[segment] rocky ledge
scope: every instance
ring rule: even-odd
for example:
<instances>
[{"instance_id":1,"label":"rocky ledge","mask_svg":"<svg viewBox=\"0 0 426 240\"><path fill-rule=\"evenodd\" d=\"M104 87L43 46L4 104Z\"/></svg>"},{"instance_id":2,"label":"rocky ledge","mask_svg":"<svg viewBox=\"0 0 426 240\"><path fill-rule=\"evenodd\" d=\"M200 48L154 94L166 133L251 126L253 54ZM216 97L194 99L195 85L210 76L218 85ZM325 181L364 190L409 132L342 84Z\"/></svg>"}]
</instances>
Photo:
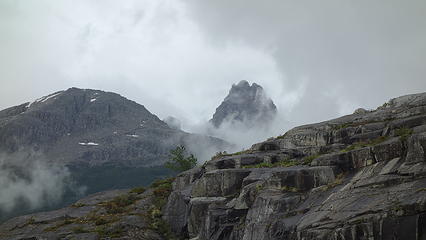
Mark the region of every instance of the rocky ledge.
<instances>
[{"instance_id":1,"label":"rocky ledge","mask_svg":"<svg viewBox=\"0 0 426 240\"><path fill-rule=\"evenodd\" d=\"M202 240L239 239L249 240L296 239L302 240L319 239L349 240L426 239L426 93L395 98L376 110L370 111L359 109L353 114L329 121L295 128L283 135L252 146L249 150L234 154L219 154L200 168L179 175L173 185L173 191L163 212L165 220L170 223L174 232L187 238Z\"/></svg>"},{"instance_id":2,"label":"rocky ledge","mask_svg":"<svg viewBox=\"0 0 426 240\"><path fill-rule=\"evenodd\" d=\"M219 153L204 165L181 174L172 181L157 182L147 191L126 190L103 193L81 200L70 207L52 212L20 217L8 221L0 226L0 238L9 239L97 239L166 239L229 240L271 240L276 239L311 240L316 239L349 240L426 239L426 93L397 97L375 110L370 111L359 109L353 114L325 122L294 128L283 135L254 145L248 150L233 154Z\"/></svg>"}]
</instances>

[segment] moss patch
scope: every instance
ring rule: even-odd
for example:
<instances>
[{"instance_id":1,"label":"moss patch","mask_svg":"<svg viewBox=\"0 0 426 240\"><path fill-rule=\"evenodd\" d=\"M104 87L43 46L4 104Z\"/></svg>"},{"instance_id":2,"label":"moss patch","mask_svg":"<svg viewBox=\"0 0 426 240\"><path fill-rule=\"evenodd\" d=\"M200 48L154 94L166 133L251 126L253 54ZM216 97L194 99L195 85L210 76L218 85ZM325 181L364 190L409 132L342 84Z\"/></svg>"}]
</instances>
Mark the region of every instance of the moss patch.
<instances>
[{"instance_id":1,"label":"moss patch","mask_svg":"<svg viewBox=\"0 0 426 240\"><path fill-rule=\"evenodd\" d=\"M413 131L412 129L404 127L405 128L400 128L395 130L395 135L400 137L401 142L402 141L406 141L409 136L412 135Z\"/></svg>"},{"instance_id":2,"label":"moss patch","mask_svg":"<svg viewBox=\"0 0 426 240\"><path fill-rule=\"evenodd\" d=\"M67 225L74 223L74 220L76 219L65 219L64 221L60 222L53 226L49 227L43 230L46 232L50 232L55 231L60 228Z\"/></svg>"},{"instance_id":3,"label":"moss patch","mask_svg":"<svg viewBox=\"0 0 426 240\"><path fill-rule=\"evenodd\" d=\"M136 195L132 194L127 194L119 196L118 196L113 199L113 200L99 204L105 208L107 213L111 214L115 214L122 213L127 211L126 207L132 204L137 200L140 199Z\"/></svg>"},{"instance_id":4,"label":"moss patch","mask_svg":"<svg viewBox=\"0 0 426 240\"><path fill-rule=\"evenodd\" d=\"M242 168L267 168L284 167L290 167L292 166L299 165L299 162L295 160L283 160L273 163L269 163L263 162L258 164L242 166Z\"/></svg>"},{"instance_id":5,"label":"moss patch","mask_svg":"<svg viewBox=\"0 0 426 240\"><path fill-rule=\"evenodd\" d=\"M139 186L141 187L138 187L131 189L130 193L134 193L139 194L144 193L146 191L145 187Z\"/></svg>"},{"instance_id":6,"label":"moss patch","mask_svg":"<svg viewBox=\"0 0 426 240\"><path fill-rule=\"evenodd\" d=\"M379 137L368 141L362 142L358 142L354 143L346 148L340 151L343 152L347 152L358 149L366 147L369 147L377 145L387 140L389 138L386 136L381 136Z\"/></svg>"}]
</instances>

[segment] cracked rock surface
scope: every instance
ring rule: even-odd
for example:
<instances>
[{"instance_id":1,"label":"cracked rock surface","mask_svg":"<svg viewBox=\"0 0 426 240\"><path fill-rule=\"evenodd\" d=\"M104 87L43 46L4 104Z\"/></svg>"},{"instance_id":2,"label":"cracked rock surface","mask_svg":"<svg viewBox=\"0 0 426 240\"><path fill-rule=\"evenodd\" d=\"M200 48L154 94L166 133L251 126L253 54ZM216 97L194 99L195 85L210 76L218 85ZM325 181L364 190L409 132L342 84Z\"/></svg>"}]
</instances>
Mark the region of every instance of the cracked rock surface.
<instances>
[{"instance_id":1,"label":"cracked rock surface","mask_svg":"<svg viewBox=\"0 0 426 240\"><path fill-rule=\"evenodd\" d=\"M349 240L364 239L426 239L426 93L395 98L374 111L358 110L353 114L329 121L294 128L282 136L253 145L249 150L234 154L226 154L218 155L201 167L178 175L164 212L164 217L170 224L174 232L187 238L202 240L207 239L260 240L296 239L300 240L321 239Z\"/></svg>"}]
</instances>

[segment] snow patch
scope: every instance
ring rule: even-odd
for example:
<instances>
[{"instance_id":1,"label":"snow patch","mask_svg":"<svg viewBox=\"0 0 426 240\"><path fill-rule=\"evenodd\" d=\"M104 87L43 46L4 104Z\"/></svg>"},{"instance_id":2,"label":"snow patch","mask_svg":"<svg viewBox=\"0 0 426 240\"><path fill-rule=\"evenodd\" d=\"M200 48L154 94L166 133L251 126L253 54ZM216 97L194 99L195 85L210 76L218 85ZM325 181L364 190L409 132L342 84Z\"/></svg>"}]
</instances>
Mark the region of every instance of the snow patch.
<instances>
[{"instance_id":1,"label":"snow patch","mask_svg":"<svg viewBox=\"0 0 426 240\"><path fill-rule=\"evenodd\" d=\"M62 92L63 91L56 93L46 96L39 98L32 102L28 103L26 107L29 108L30 108L31 105L35 103L43 103L52 98L54 98L61 94Z\"/></svg>"},{"instance_id":2,"label":"snow patch","mask_svg":"<svg viewBox=\"0 0 426 240\"><path fill-rule=\"evenodd\" d=\"M138 135L132 134L134 135L125 135L129 137L137 138L140 136Z\"/></svg>"},{"instance_id":3,"label":"snow patch","mask_svg":"<svg viewBox=\"0 0 426 240\"><path fill-rule=\"evenodd\" d=\"M83 143L85 142L82 142L78 143L79 145L88 146L99 146L99 144L97 143L91 142Z\"/></svg>"},{"instance_id":4,"label":"snow patch","mask_svg":"<svg viewBox=\"0 0 426 240\"><path fill-rule=\"evenodd\" d=\"M57 96L61 94L63 92L58 92L60 93L53 94L44 98L42 101L42 102L46 102L48 100Z\"/></svg>"}]
</instances>

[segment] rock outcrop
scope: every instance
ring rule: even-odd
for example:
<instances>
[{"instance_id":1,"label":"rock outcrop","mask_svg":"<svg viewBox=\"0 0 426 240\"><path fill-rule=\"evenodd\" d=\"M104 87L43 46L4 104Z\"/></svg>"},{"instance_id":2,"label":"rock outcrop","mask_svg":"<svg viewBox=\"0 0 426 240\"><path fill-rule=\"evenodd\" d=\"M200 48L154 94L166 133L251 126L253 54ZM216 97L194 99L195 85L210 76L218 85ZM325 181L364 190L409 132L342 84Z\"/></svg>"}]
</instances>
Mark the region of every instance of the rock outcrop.
<instances>
[{"instance_id":1,"label":"rock outcrop","mask_svg":"<svg viewBox=\"0 0 426 240\"><path fill-rule=\"evenodd\" d=\"M377 240L399 239L410 240L426 239L426 93L396 98L374 111L359 111L355 114L324 122L294 128L283 135L254 145L248 150L232 154L218 154L203 165L178 175L167 191L168 200L161 205L161 211L151 211L148 215L157 217L154 222L166 221L175 236L166 230L161 233L145 227L123 228L121 235L108 238L96 232L96 223L89 223L85 228L94 238L109 239L171 239L175 238L205 240L275 240L282 239L305 240L356 240L360 239ZM60 236L69 240L72 234L67 226L42 220L45 215L53 216L53 212L15 218L0 226L0 232L9 239L56 239ZM42 224L52 224L56 229L48 234L57 233L56 238L47 237L46 229L42 230ZM143 199L165 192L153 189L146 192ZM111 229L116 223L101 223L104 229ZM122 224L127 215L118 215L117 224ZM153 202L137 200L148 209ZM138 228L138 237L131 238L129 233L136 232ZM143 233L156 235L151 238L142 236ZM99 215L106 207L97 207ZM142 221L146 215L142 215L134 221Z\"/></svg>"},{"instance_id":2,"label":"rock outcrop","mask_svg":"<svg viewBox=\"0 0 426 240\"><path fill-rule=\"evenodd\" d=\"M294 128L282 136L254 145L249 150L235 154L217 156L200 168L179 175L173 186L173 191L164 210L164 219L170 223L174 232L191 239L206 240L232 239L237 240L265 240L292 239L303 240L324 239L345 240L368 239L382 240L393 239L426 239L426 93L396 98L374 111L358 111L354 114L329 121Z\"/></svg>"},{"instance_id":3,"label":"rock outcrop","mask_svg":"<svg viewBox=\"0 0 426 240\"><path fill-rule=\"evenodd\" d=\"M270 98L266 94L261 86L255 83L251 85L246 81L244 80L238 83L233 85L229 93L224 100L216 110L210 122L214 127L218 128L225 122L232 124L244 124L248 126L264 126L270 123L274 118L277 112L276 106Z\"/></svg>"}]
</instances>

